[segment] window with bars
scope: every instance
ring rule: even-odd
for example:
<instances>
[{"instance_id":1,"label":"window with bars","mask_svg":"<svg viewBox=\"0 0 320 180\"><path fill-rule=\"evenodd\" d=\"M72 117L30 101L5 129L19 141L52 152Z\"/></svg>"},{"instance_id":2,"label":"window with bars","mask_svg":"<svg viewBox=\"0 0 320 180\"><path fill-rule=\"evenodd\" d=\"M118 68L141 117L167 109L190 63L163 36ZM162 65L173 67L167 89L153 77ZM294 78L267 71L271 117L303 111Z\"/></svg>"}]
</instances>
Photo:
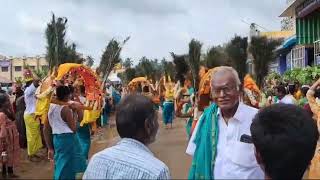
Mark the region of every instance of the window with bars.
<instances>
[{"instance_id":1,"label":"window with bars","mask_svg":"<svg viewBox=\"0 0 320 180\"><path fill-rule=\"evenodd\" d=\"M305 66L305 47L303 46L304 47L299 47L292 49L292 68L304 68Z\"/></svg>"}]
</instances>

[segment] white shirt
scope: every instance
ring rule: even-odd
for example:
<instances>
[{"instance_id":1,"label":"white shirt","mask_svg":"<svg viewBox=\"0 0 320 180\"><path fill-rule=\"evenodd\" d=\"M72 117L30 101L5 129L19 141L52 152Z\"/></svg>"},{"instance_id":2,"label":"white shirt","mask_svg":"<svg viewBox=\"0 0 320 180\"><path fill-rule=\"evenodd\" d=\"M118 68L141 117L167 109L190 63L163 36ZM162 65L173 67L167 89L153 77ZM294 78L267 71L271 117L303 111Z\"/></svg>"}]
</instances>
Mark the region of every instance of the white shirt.
<instances>
[{"instance_id":1,"label":"white shirt","mask_svg":"<svg viewBox=\"0 0 320 180\"><path fill-rule=\"evenodd\" d=\"M68 125L62 118L61 116L61 112L63 108L63 106L51 103L49 108L48 115L48 120L50 125L52 129L52 134L58 134L73 133L73 132Z\"/></svg>"},{"instance_id":2,"label":"white shirt","mask_svg":"<svg viewBox=\"0 0 320 180\"><path fill-rule=\"evenodd\" d=\"M279 103L288 104L295 104L295 100L293 96L289 94L287 95L285 95L279 102Z\"/></svg>"},{"instance_id":3,"label":"white shirt","mask_svg":"<svg viewBox=\"0 0 320 180\"><path fill-rule=\"evenodd\" d=\"M220 108L218 114L219 120L218 118L219 133L217 149L217 154L213 171L215 179L264 179L264 174L257 162L255 158L254 145L246 143L240 142L240 137L245 134L251 136L250 129L251 124L254 117L258 110L254 108L248 106L240 102L239 106L233 118L229 119L228 126L221 115ZM193 156L197 145L193 142L198 131L198 122L195 128L190 140L187 148L186 153Z\"/></svg>"},{"instance_id":4,"label":"white shirt","mask_svg":"<svg viewBox=\"0 0 320 180\"><path fill-rule=\"evenodd\" d=\"M145 145L138 141L133 139L127 138L123 138L118 144L112 147L106 149L96 154L92 157L84 174L83 179L170 179L170 175L168 167L164 163L157 159L149 149Z\"/></svg>"},{"instance_id":5,"label":"white shirt","mask_svg":"<svg viewBox=\"0 0 320 180\"><path fill-rule=\"evenodd\" d=\"M24 93L24 98L26 106L25 112L23 113L27 114L31 114L35 113L36 105L36 98L35 94L37 89L34 85L33 83L28 87L27 87Z\"/></svg>"}]
</instances>

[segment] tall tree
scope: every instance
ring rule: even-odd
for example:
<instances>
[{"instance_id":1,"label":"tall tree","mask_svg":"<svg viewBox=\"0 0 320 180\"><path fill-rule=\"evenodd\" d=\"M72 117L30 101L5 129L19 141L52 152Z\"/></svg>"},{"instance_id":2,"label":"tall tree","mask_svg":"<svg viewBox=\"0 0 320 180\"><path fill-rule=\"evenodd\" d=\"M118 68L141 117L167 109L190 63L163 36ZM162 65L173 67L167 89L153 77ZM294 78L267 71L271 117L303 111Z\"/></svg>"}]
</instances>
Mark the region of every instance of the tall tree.
<instances>
[{"instance_id":1,"label":"tall tree","mask_svg":"<svg viewBox=\"0 0 320 180\"><path fill-rule=\"evenodd\" d=\"M279 46L281 44L281 40L269 39L266 37L252 37L251 42L249 49L253 57L254 68L256 79L257 84L260 88L261 87L263 82L264 77L268 74L269 70L269 66L274 60L275 62L275 55L274 51L278 45Z\"/></svg>"},{"instance_id":2,"label":"tall tree","mask_svg":"<svg viewBox=\"0 0 320 180\"><path fill-rule=\"evenodd\" d=\"M189 70L189 67L186 61L185 55L177 55L172 52L171 51L171 56L172 56L175 69L175 79L180 82L182 86L184 85L185 77Z\"/></svg>"},{"instance_id":3,"label":"tall tree","mask_svg":"<svg viewBox=\"0 0 320 180\"><path fill-rule=\"evenodd\" d=\"M85 61L85 65L89 67L92 67L94 63L94 58L91 56L87 56Z\"/></svg>"},{"instance_id":4,"label":"tall tree","mask_svg":"<svg viewBox=\"0 0 320 180\"><path fill-rule=\"evenodd\" d=\"M211 69L212 68L219 66L225 65L227 64L227 60L228 58L225 52L225 48L224 48L220 46L212 46L207 52L201 64Z\"/></svg>"},{"instance_id":5,"label":"tall tree","mask_svg":"<svg viewBox=\"0 0 320 180\"><path fill-rule=\"evenodd\" d=\"M45 33L47 42L46 51L46 59L48 62L50 71L51 70L58 65L65 63L83 63L84 59L77 53L76 48L77 47L75 43L74 43L69 44L69 43L65 41L68 19L64 17L58 17L57 19L53 13L51 21L47 24L47 27Z\"/></svg>"},{"instance_id":6,"label":"tall tree","mask_svg":"<svg viewBox=\"0 0 320 180\"><path fill-rule=\"evenodd\" d=\"M231 61L232 65L237 71L242 82L247 71L246 70L247 52L248 43L247 40L248 40L247 37L244 37L236 36L227 44L226 48L226 52Z\"/></svg>"},{"instance_id":7,"label":"tall tree","mask_svg":"<svg viewBox=\"0 0 320 180\"><path fill-rule=\"evenodd\" d=\"M126 58L124 62L121 64L126 68L131 68L133 66L133 62L131 58Z\"/></svg>"},{"instance_id":8,"label":"tall tree","mask_svg":"<svg viewBox=\"0 0 320 180\"><path fill-rule=\"evenodd\" d=\"M74 43L69 44L71 45L66 44L64 48L63 61L60 63L76 63L81 64L85 62L85 60L82 56L81 57L79 53L77 53L76 49L77 45Z\"/></svg>"},{"instance_id":9,"label":"tall tree","mask_svg":"<svg viewBox=\"0 0 320 180\"><path fill-rule=\"evenodd\" d=\"M136 77L136 69L131 67L129 68L128 68L123 72L119 74L118 75L118 76L122 81L124 84L128 84L132 79Z\"/></svg>"},{"instance_id":10,"label":"tall tree","mask_svg":"<svg viewBox=\"0 0 320 180\"><path fill-rule=\"evenodd\" d=\"M199 74L200 62L201 51L202 43L199 41L194 39L193 38L189 44L189 55L187 59L189 61L187 61L191 71L193 79L193 86L196 90L198 89L199 79L198 72Z\"/></svg>"},{"instance_id":11,"label":"tall tree","mask_svg":"<svg viewBox=\"0 0 320 180\"><path fill-rule=\"evenodd\" d=\"M66 25L68 20L65 18L59 17L56 19L54 14L52 14L52 18L50 23L47 24L47 27L45 32L46 36L47 43L46 50L47 48L46 57L49 65L49 69L52 70L54 67L59 65L63 59L64 49L65 45Z\"/></svg>"},{"instance_id":12,"label":"tall tree","mask_svg":"<svg viewBox=\"0 0 320 180\"><path fill-rule=\"evenodd\" d=\"M138 76L145 76L149 79L155 80L156 79L155 74L156 70L152 61L149 59L145 57L143 57L139 60L139 64L136 67L136 72Z\"/></svg>"},{"instance_id":13,"label":"tall tree","mask_svg":"<svg viewBox=\"0 0 320 180\"><path fill-rule=\"evenodd\" d=\"M161 66L162 70L161 68L162 75L169 76L173 79L175 78L174 75L175 71L174 73L175 69L173 68L175 68L173 62L166 61L166 60L164 57L161 61Z\"/></svg>"}]
</instances>

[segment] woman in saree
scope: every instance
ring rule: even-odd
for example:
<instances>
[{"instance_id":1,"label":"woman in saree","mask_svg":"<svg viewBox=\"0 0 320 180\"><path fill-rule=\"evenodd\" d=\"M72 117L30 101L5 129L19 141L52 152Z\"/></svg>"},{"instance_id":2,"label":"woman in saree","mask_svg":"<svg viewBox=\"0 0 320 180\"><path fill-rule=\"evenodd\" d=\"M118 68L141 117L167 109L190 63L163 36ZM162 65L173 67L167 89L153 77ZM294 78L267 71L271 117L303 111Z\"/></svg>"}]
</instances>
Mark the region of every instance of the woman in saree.
<instances>
[{"instance_id":1,"label":"woman in saree","mask_svg":"<svg viewBox=\"0 0 320 180\"><path fill-rule=\"evenodd\" d=\"M2 177L4 178L8 177L11 178L15 178L19 177L14 174L14 168L18 165L19 159L20 150L19 141L19 134L17 128L16 129L15 119L12 107L10 103L9 97L7 94L1 93L0 94L0 148L2 168Z\"/></svg>"}]
</instances>

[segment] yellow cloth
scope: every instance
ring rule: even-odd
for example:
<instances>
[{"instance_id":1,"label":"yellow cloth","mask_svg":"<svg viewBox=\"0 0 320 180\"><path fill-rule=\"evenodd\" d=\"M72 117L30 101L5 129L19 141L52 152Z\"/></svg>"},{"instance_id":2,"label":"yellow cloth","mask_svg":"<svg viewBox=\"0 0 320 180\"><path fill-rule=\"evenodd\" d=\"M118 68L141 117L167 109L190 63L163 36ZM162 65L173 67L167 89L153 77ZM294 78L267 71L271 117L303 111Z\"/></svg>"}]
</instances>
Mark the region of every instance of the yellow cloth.
<instances>
[{"instance_id":1,"label":"yellow cloth","mask_svg":"<svg viewBox=\"0 0 320 180\"><path fill-rule=\"evenodd\" d=\"M308 178L311 179L320 179L320 142L318 141L316 149L315 154L311 162L311 164L309 170ZM318 128L319 133L320 131L320 107L316 101L314 94L315 93L313 90L309 90L306 95L312 112L313 112L314 116L313 118L316 120Z\"/></svg>"},{"instance_id":2,"label":"yellow cloth","mask_svg":"<svg viewBox=\"0 0 320 180\"><path fill-rule=\"evenodd\" d=\"M301 90L298 90L294 95L295 99L297 100L301 99L302 95L302 94Z\"/></svg>"},{"instance_id":3,"label":"yellow cloth","mask_svg":"<svg viewBox=\"0 0 320 180\"><path fill-rule=\"evenodd\" d=\"M36 108L35 115L36 117L40 117L41 121L41 124L44 124L47 120L47 115L48 113L51 100L52 91L52 87L51 87L47 89L47 90L40 94L40 92L36 92L37 101L36 102ZM39 91L40 91L40 87L36 90Z\"/></svg>"},{"instance_id":4,"label":"yellow cloth","mask_svg":"<svg viewBox=\"0 0 320 180\"><path fill-rule=\"evenodd\" d=\"M165 100L168 101L173 101L174 99L174 90L172 89L168 90L166 90L165 93Z\"/></svg>"},{"instance_id":5,"label":"yellow cloth","mask_svg":"<svg viewBox=\"0 0 320 180\"><path fill-rule=\"evenodd\" d=\"M83 66L82 64L70 63L64 63L66 64L61 64L58 69L58 74L56 78L56 80L61 80L63 76L69 72L72 68L77 68Z\"/></svg>"},{"instance_id":6,"label":"yellow cloth","mask_svg":"<svg viewBox=\"0 0 320 180\"><path fill-rule=\"evenodd\" d=\"M26 127L27 143L27 148L28 154L29 156L34 155L38 152L38 150L42 148L43 145L42 142L40 128L40 122L35 119L35 115L33 114L24 114L24 119Z\"/></svg>"},{"instance_id":7,"label":"yellow cloth","mask_svg":"<svg viewBox=\"0 0 320 180\"><path fill-rule=\"evenodd\" d=\"M87 124L91 123L96 122L96 121L100 116L101 110L84 110L83 120L81 121L80 126L84 126L82 125Z\"/></svg>"}]
</instances>

